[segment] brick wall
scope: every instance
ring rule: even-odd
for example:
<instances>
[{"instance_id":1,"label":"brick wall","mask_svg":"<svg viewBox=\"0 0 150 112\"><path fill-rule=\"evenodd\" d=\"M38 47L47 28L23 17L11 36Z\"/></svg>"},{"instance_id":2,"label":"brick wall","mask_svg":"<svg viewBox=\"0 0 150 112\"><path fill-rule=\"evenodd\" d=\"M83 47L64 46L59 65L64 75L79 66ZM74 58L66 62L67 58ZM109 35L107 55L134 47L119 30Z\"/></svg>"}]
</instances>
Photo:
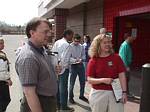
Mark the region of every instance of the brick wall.
<instances>
[{"instance_id":1,"label":"brick wall","mask_svg":"<svg viewBox=\"0 0 150 112\"><path fill-rule=\"evenodd\" d=\"M55 9L54 14L55 26L54 31L55 29L54 34L54 35L56 39L60 39L61 38L63 33L66 28L66 19L68 12L68 10L66 9Z\"/></svg>"},{"instance_id":2,"label":"brick wall","mask_svg":"<svg viewBox=\"0 0 150 112\"><path fill-rule=\"evenodd\" d=\"M87 24L86 29L87 29L86 33L89 34L93 39L98 33L99 35L99 30L102 26L103 28L103 1L101 0L91 0L87 5L87 22L86 26Z\"/></svg>"},{"instance_id":3,"label":"brick wall","mask_svg":"<svg viewBox=\"0 0 150 112\"><path fill-rule=\"evenodd\" d=\"M138 10L133 11L136 13L137 11L137 13L141 11L141 10L146 11L145 6L149 6L150 4L150 0L117 0L119 1L113 0L104 0L104 25L108 30L109 31L113 32L113 25L115 24L113 24L115 17L117 17L121 15L119 14L123 11L134 9L138 8L136 9ZM127 11L126 13L128 13Z\"/></svg>"},{"instance_id":4,"label":"brick wall","mask_svg":"<svg viewBox=\"0 0 150 112\"><path fill-rule=\"evenodd\" d=\"M102 26L103 28L103 6L102 8L103 4L103 1L101 0L90 0L89 2L81 4L69 10L69 14L67 18L67 27L72 28L75 33L79 33L82 37L85 34L87 34L93 38L99 33L99 30Z\"/></svg>"},{"instance_id":5,"label":"brick wall","mask_svg":"<svg viewBox=\"0 0 150 112\"><path fill-rule=\"evenodd\" d=\"M81 4L69 10L69 14L67 18L67 28L71 28L74 32L75 33L77 33L81 35L82 37L83 35L83 4Z\"/></svg>"}]
</instances>

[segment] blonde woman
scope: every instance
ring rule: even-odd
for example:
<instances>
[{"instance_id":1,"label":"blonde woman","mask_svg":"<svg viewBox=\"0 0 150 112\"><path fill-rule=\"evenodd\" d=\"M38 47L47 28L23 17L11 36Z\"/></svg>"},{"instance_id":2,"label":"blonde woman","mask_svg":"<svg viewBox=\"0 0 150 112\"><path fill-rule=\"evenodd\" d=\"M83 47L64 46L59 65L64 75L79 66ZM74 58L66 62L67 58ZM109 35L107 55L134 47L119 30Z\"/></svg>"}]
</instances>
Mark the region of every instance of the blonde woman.
<instances>
[{"instance_id":1,"label":"blonde woman","mask_svg":"<svg viewBox=\"0 0 150 112\"><path fill-rule=\"evenodd\" d=\"M92 112L124 112L123 104L126 103L127 99L126 90L126 86L125 69L124 65L121 59L118 54L113 53L111 39L108 35L102 34L96 36L91 44L89 51L89 54L91 58L88 64L87 70L88 80L88 81L92 86L91 92L89 97L89 101ZM114 96L111 84L114 78L119 78L123 92L122 93L122 98L121 102L117 103Z\"/></svg>"}]
</instances>

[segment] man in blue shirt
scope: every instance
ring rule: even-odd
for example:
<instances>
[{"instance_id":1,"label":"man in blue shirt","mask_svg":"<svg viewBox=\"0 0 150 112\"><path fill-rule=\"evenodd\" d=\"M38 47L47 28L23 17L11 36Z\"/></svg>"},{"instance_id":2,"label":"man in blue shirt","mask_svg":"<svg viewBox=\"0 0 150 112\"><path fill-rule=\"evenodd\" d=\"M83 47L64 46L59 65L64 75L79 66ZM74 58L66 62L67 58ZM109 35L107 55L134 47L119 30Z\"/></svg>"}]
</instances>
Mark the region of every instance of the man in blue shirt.
<instances>
[{"instance_id":1,"label":"man in blue shirt","mask_svg":"<svg viewBox=\"0 0 150 112\"><path fill-rule=\"evenodd\" d=\"M125 40L121 45L119 50L119 54L124 63L126 67L126 69L127 73L126 71L127 82L128 84L129 83L130 75L129 76L130 67L132 60L132 52L131 45L130 45L135 39L135 37L133 37L130 35L128 34L130 33L125 33L124 37L125 39ZM127 83L128 92L129 95L129 88Z\"/></svg>"},{"instance_id":2,"label":"man in blue shirt","mask_svg":"<svg viewBox=\"0 0 150 112\"><path fill-rule=\"evenodd\" d=\"M81 36L79 34L75 34L73 38L73 42L70 45L70 49L68 49L68 54L66 54L66 57L69 57L66 59L70 59L68 60L69 62L70 65L71 63L71 73L70 80L69 95L69 102L73 104L75 103L74 98L73 100L74 95L73 91L77 75L78 75L80 84L80 94L79 99L84 100L82 101L88 102L88 99L84 96L85 82L85 71L83 63L83 60L85 60L85 54L84 47L80 44L81 40Z\"/></svg>"}]
</instances>

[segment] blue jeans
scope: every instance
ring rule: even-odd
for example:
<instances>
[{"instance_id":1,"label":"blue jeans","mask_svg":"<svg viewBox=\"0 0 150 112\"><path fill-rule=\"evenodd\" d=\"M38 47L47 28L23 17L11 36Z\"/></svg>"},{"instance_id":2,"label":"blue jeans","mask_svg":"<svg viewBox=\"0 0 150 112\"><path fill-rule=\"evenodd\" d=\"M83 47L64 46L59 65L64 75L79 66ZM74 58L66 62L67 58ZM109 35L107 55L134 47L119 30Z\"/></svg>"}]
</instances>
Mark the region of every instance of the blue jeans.
<instances>
[{"instance_id":1,"label":"blue jeans","mask_svg":"<svg viewBox=\"0 0 150 112\"><path fill-rule=\"evenodd\" d=\"M86 75L88 62L83 62L85 70L85 79L87 82L87 75Z\"/></svg>"},{"instance_id":2,"label":"blue jeans","mask_svg":"<svg viewBox=\"0 0 150 112\"><path fill-rule=\"evenodd\" d=\"M77 74L79 76L80 88L80 97L84 96L85 82L85 71L83 63L81 64L79 64L71 65L71 71L70 82L69 93L69 97L71 100L74 96L73 92L74 86L76 80Z\"/></svg>"},{"instance_id":3,"label":"blue jeans","mask_svg":"<svg viewBox=\"0 0 150 112\"><path fill-rule=\"evenodd\" d=\"M86 72L88 62L83 62L85 70Z\"/></svg>"},{"instance_id":4,"label":"blue jeans","mask_svg":"<svg viewBox=\"0 0 150 112\"><path fill-rule=\"evenodd\" d=\"M60 103L60 107L64 108L67 107L68 95L68 81L69 73L69 69L66 69L64 73L59 76L59 91Z\"/></svg>"},{"instance_id":5,"label":"blue jeans","mask_svg":"<svg viewBox=\"0 0 150 112\"><path fill-rule=\"evenodd\" d=\"M59 85L59 81L57 80L58 87L57 90L58 88L57 93L57 108L60 108L60 98Z\"/></svg>"}]
</instances>

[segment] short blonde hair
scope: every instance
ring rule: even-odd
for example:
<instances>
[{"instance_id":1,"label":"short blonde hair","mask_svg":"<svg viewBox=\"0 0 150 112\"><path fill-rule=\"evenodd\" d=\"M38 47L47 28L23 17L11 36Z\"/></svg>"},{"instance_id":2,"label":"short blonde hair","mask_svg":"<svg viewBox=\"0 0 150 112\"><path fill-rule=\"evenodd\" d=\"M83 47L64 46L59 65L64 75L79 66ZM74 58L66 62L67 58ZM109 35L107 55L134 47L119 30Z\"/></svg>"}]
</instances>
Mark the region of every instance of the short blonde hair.
<instances>
[{"instance_id":1,"label":"short blonde hair","mask_svg":"<svg viewBox=\"0 0 150 112\"><path fill-rule=\"evenodd\" d=\"M102 40L105 38L109 38L111 42L111 38L109 35L101 34L100 34L96 36L93 40L89 49L88 53L91 58L95 57L99 57L99 56L101 53L100 45ZM110 48L111 46L110 50L110 54L114 53L113 52L113 49L111 45Z\"/></svg>"}]
</instances>

